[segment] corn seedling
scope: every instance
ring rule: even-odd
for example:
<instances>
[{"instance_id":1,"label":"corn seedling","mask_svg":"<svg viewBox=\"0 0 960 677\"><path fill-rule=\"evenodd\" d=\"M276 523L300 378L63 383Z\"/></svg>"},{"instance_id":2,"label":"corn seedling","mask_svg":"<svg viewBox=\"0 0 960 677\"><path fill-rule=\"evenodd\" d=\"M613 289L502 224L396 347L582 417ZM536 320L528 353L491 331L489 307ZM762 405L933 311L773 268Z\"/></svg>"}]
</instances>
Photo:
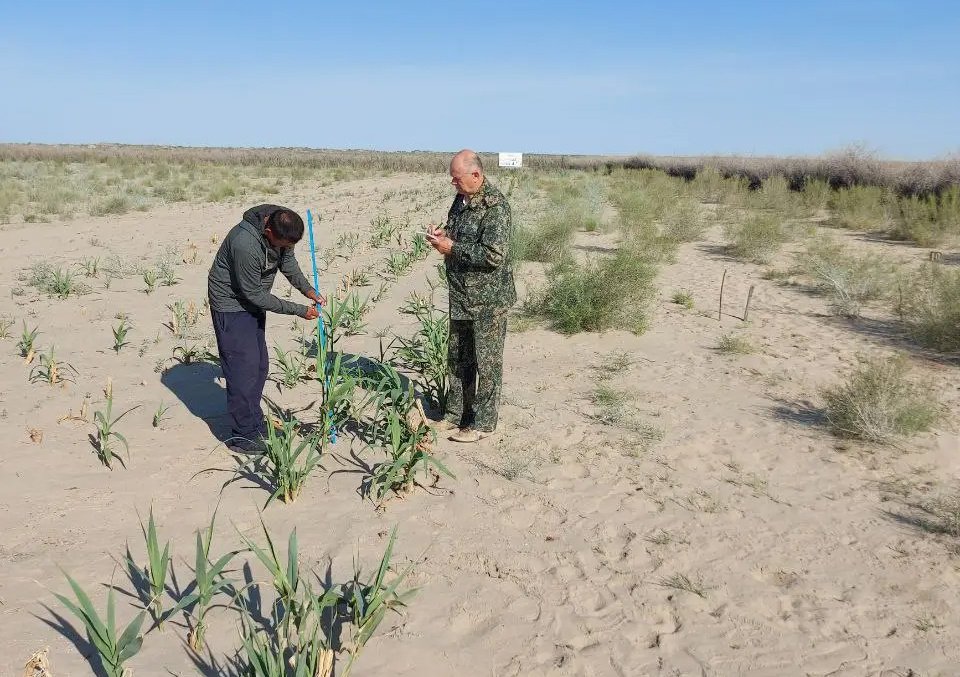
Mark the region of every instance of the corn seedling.
<instances>
[{"instance_id":1,"label":"corn seedling","mask_svg":"<svg viewBox=\"0 0 960 677\"><path fill-rule=\"evenodd\" d=\"M77 295L89 292L89 288L79 282L71 271L53 267L49 263L39 262L32 267L29 280L30 285L47 294L61 298L66 298L72 294Z\"/></svg>"},{"instance_id":2,"label":"corn seedling","mask_svg":"<svg viewBox=\"0 0 960 677\"><path fill-rule=\"evenodd\" d=\"M158 281L157 272L153 269L148 269L143 271L142 275L144 283L146 286L144 292L149 295L155 291Z\"/></svg>"},{"instance_id":3,"label":"corn seedling","mask_svg":"<svg viewBox=\"0 0 960 677\"><path fill-rule=\"evenodd\" d=\"M55 356L55 349L52 345L46 353L41 353L39 357L39 363L32 368L29 378L30 382L42 381L52 385L64 382L73 382L71 375L79 374L73 366L68 363L58 361Z\"/></svg>"},{"instance_id":4,"label":"corn seedling","mask_svg":"<svg viewBox=\"0 0 960 677\"><path fill-rule=\"evenodd\" d=\"M392 240L398 229L396 225L391 221L388 215L384 214L380 214L371 221L374 231L370 239L370 244L372 247L379 248L384 246Z\"/></svg>"},{"instance_id":5,"label":"corn seedling","mask_svg":"<svg viewBox=\"0 0 960 677\"><path fill-rule=\"evenodd\" d=\"M27 363L31 362L35 351L35 341L39 331L38 327L34 327L32 330L28 330L25 321L23 321L23 328L21 336L17 344L17 348L21 357L24 357Z\"/></svg>"},{"instance_id":6,"label":"corn seedling","mask_svg":"<svg viewBox=\"0 0 960 677\"><path fill-rule=\"evenodd\" d=\"M406 273L412 265L414 259L407 252L399 251L395 251L390 254L385 263L387 271L394 277L398 277Z\"/></svg>"},{"instance_id":7,"label":"corn seedling","mask_svg":"<svg viewBox=\"0 0 960 677\"><path fill-rule=\"evenodd\" d=\"M239 551L228 552L212 563L210 556L210 551L213 537L216 514L215 510L207 529L196 531L196 541L193 588L191 592L183 596L167 614L167 618L183 610L192 617L192 626L188 636L188 643L191 649L198 652L203 648L207 624L206 617L214 597L221 593L229 593L234 591L234 585L225 575L226 567Z\"/></svg>"},{"instance_id":8,"label":"corn seedling","mask_svg":"<svg viewBox=\"0 0 960 677\"><path fill-rule=\"evenodd\" d=\"M397 337L398 345L396 355L403 365L419 373L421 377L421 387L433 406L442 411L446 405L449 386L448 382L447 355L449 339L449 318L446 314L435 309L432 305L425 310L418 302L413 302L413 308L408 301L408 307L421 323L416 332L411 338Z\"/></svg>"},{"instance_id":9,"label":"corn seedling","mask_svg":"<svg viewBox=\"0 0 960 677\"><path fill-rule=\"evenodd\" d=\"M359 269L354 269L344 278L343 285L346 290L354 287L365 287L370 285L370 279L367 272Z\"/></svg>"},{"instance_id":10,"label":"corn seedling","mask_svg":"<svg viewBox=\"0 0 960 677\"><path fill-rule=\"evenodd\" d=\"M94 278L98 276L100 268L101 259L98 257L90 257L82 260L80 266L83 271L85 276L89 278Z\"/></svg>"},{"instance_id":11,"label":"corn seedling","mask_svg":"<svg viewBox=\"0 0 960 677\"><path fill-rule=\"evenodd\" d=\"M159 626L163 619L163 598L166 588L166 583L170 562L170 544L168 540L161 551L153 513L151 506L147 525L145 527L141 519L140 524L144 539L148 561L147 565L141 569L136 564L129 555L129 549L126 559L131 571L135 571L149 587L149 598L146 603L154 619Z\"/></svg>"},{"instance_id":12,"label":"corn seedling","mask_svg":"<svg viewBox=\"0 0 960 677\"><path fill-rule=\"evenodd\" d=\"M175 347L172 352L172 359L181 364L193 364L203 362L208 362L214 364L219 364L219 357L211 352L207 346L197 346L196 344L188 345L182 344Z\"/></svg>"},{"instance_id":13,"label":"corn seedling","mask_svg":"<svg viewBox=\"0 0 960 677\"><path fill-rule=\"evenodd\" d=\"M360 245L360 236L357 232L350 232L342 233L337 240L336 245L337 249L344 248L348 250L348 255L337 254L345 258L349 258L353 256Z\"/></svg>"},{"instance_id":14,"label":"corn seedling","mask_svg":"<svg viewBox=\"0 0 960 677\"><path fill-rule=\"evenodd\" d=\"M419 468L427 482L422 486L433 486L440 479L437 471L454 479L453 474L428 451L433 434L423 421L410 425L410 411L415 402L411 383L406 396L389 402L378 414L375 426L382 430L385 438L383 444L388 459L374 467L370 477L364 484L363 493L381 505L391 492L401 496L410 492L417 483L416 474Z\"/></svg>"},{"instance_id":15,"label":"corn seedling","mask_svg":"<svg viewBox=\"0 0 960 677\"><path fill-rule=\"evenodd\" d=\"M196 325L199 319L199 313L196 304L192 301L186 303L182 300L178 300L172 304L166 306L171 314L171 318L169 322L164 325L176 338L185 338L189 332L190 329Z\"/></svg>"},{"instance_id":16,"label":"corn seedling","mask_svg":"<svg viewBox=\"0 0 960 677\"><path fill-rule=\"evenodd\" d=\"M55 593L56 598L83 623L89 642L96 650L107 677L126 677L130 671L123 665L140 651L143 639L140 632L146 613L142 611L117 635L114 589L111 585L108 589L107 600L106 620L102 619L86 593L72 577L65 573L67 579L77 600L76 604L66 597Z\"/></svg>"},{"instance_id":17,"label":"corn seedling","mask_svg":"<svg viewBox=\"0 0 960 677\"><path fill-rule=\"evenodd\" d=\"M272 488L272 492L265 505L278 498L283 502L289 504L296 500L311 473L321 465L323 436L316 433L302 434L300 422L291 416L285 417L277 424L268 416L264 441L265 449L262 454L252 457L242 465L240 469L248 469L262 478Z\"/></svg>"},{"instance_id":18,"label":"corn seedling","mask_svg":"<svg viewBox=\"0 0 960 677\"><path fill-rule=\"evenodd\" d=\"M428 296L420 294L414 290L399 310L400 313L412 315L419 317L421 314L430 313L434 307L432 299Z\"/></svg>"},{"instance_id":19,"label":"corn seedling","mask_svg":"<svg viewBox=\"0 0 960 677\"><path fill-rule=\"evenodd\" d=\"M368 582L360 582L361 572L359 563L355 561L353 579L344 595L352 616L352 637L349 647L349 658L342 677L348 677L359 654L383 620L388 611L399 612L417 592L416 588L400 590L400 587L413 569L413 563L400 573L392 571L391 561L398 528L394 527L376 573Z\"/></svg>"},{"instance_id":20,"label":"corn seedling","mask_svg":"<svg viewBox=\"0 0 960 677\"><path fill-rule=\"evenodd\" d=\"M284 351L278 346L274 346L274 363L280 372L280 383L287 388L292 388L308 378L309 372L309 366L303 354L298 351Z\"/></svg>"},{"instance_id":21,"label":"corn seedling","mask_svg":"<svg viewBox=\"0 0 960 677\"><path fill-rule=\"evenodd\" d=\"M180 278L177 277L175 265L167 261L161 261L158 267L158 276L161 283L165 286L174 286L179 282Z\"/></svg>"},{"instance_id":22,"label":"corn seedling","mask_svg":"<svg viewBox=\"0 0 960 677\"><path fill-rule=\"evenodd\" d=\"M166 405L161 402L158 407L154 413L152 420L152 426L155 428L159 428L163 422L170 407Z\"/></svg>"},{"instance_id":23,"label":"corn seedling","mask_svg":"<svg viewBox=\"0 0 960 677\"><path fill-rule=\"evenodd\" d=\"M420 260L426 257L429 253L431 248L426 239L425 235L421 233L416 233L411 241L410 255L413 260Z\"/></svg>"},{"instance_id":24,"label":"corn seedling","mask_svg":"<svg viewBox=\"0 0 960 677\"><path fill-rule=\"evenodd\" d=\"M122 317L117 325L112 328L114 340L113 348L117 354L125 346L130 344L126 340L127 334L131 327L126 317Z\"/></svg>"},{"instance_id":25,"label":"corn seedling","mask_svg":"<svg viewBox=\"0 0 960 677\"><path fill-rule=\"evenodd\" d=\"M108 380L107 386L104 390L105 396L105 410L94 412L94 424L96 428L96 436L93 441L99 459L104 466L112 470L112 460L117 459L125 467L124 459L117 453L114 441L121 442L129 460L129 447L125 436L115 430L115 426L125 415L138 408L140 404L132 407L115 418L113 416L113 397L112 382Z\"/></svg>"}]
</instances>

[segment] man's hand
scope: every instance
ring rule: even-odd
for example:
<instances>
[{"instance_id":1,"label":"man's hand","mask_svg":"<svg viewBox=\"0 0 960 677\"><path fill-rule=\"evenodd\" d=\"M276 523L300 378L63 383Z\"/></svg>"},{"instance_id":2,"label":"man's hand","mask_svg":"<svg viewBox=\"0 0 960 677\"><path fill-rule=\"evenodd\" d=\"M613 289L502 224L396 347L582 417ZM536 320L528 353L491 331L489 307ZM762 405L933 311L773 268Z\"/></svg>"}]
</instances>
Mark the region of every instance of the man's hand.
<instances>
[{"instance_id":1,"label":"man's hand","mask_svg":"<svg viewBox=\"0 0 960 677\"><path fill-rule=\"evenodd\" d=\"M434 249L443 255L446 256L451 253L454 241L445 235L442 230L438 229L431 233L426 236L427 241L432 245Z\"/></svg>"},{"instance_id":2,"label":"man's hand","mask_svg":"<svg viewBox=\"0 0 960 677\"><path fill-rule=\"evenodd\" d=\"M314 320L319 317L319 313L316 306L308 307L306 312L303 319L310 320Z\"/></svg>"},{"instance_id":3,"label":"man's hand","mask_svg":"<svg viewBox=\"0 0 960 677\"><path fill-rule=\"evenodd\" d=\"M311 290L310 294L307 294L307 298L314 302L316 304L321 306L325 306L326 302L325 296L319 294L315 291Z\"/></svg>"}]
</instances>

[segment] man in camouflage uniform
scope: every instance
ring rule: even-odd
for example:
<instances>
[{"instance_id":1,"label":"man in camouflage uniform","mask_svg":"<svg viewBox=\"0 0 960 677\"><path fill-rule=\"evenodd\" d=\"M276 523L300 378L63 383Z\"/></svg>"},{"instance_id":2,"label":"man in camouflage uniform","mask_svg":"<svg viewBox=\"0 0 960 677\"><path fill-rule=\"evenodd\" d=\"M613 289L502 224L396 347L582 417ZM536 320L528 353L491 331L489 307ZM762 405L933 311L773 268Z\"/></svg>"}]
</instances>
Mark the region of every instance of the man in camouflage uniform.
<instances>
[{"instance_id":1,"label":"man in camouflage uniform","mask_svg":"<svg viewBox=\"0 0 960 677\"><path fill-rule=\"evenodd\" d=\"M449 211L445 227L437 227L427 237L434 248L444 256L448 287L450 324L448 358L450 387L443 421L436 426L440 430L460 429L449 438L461 442L475 442L495 431L498 418L498 406L502 385L503 352L508 310L517 301L509 247L512 231L511 210L504 195L485 178L480 160L475 151L463 150L456 154L450 163L451 182L459 191Z\"/></svg>"}]
</instances>

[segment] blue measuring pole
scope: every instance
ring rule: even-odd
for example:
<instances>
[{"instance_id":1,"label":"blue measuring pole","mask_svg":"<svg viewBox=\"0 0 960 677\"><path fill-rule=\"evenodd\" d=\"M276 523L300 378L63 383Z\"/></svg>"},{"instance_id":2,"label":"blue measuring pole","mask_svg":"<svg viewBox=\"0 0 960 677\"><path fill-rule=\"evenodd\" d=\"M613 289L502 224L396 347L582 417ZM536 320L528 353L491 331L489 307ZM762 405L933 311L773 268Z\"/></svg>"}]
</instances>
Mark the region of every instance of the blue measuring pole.
<instances>
[{"instance_id":1,"label":"blue measuring pole","mask_svg":"<svg viewBox=\"0 0 960 677\"><path fill-rule=\"evenodd\" d=\"M312 212L308 208L307 213L307 221L314 284L314 288L319 295L319 280L314 233ZM327 370L326 334L322 310L318 314L318 337L320 353L323 357L323 366L325 387L329 392L330 382ZM335 443L337 438L336 430L332 422L332 412L327 412L331 443Z\"/></svg>"}]
</instances>

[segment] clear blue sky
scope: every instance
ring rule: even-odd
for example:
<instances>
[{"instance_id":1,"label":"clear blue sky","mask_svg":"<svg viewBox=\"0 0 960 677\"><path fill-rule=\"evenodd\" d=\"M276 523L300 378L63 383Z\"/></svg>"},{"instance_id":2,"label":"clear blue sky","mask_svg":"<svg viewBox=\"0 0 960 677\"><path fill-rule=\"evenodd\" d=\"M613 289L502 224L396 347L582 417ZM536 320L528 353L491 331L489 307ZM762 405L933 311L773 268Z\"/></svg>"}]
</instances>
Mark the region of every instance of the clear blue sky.
<instances>
[{"instance_id":1,"label":"clear blue sky","mask_svg":"<svg viewBox=\"0 0 960 677\"><path fill-rule=\"evenodd\" d=\"M218 146L299 146L396 150L473 148L533 152L699 154L710 153L813 154L860 142L888 157L926 158L960 150L960 1L864 0L625 2L474 2L276 1L57 2L0 0L0 141L84 143L99 141Z\"/></svg>"}]
</instances>

